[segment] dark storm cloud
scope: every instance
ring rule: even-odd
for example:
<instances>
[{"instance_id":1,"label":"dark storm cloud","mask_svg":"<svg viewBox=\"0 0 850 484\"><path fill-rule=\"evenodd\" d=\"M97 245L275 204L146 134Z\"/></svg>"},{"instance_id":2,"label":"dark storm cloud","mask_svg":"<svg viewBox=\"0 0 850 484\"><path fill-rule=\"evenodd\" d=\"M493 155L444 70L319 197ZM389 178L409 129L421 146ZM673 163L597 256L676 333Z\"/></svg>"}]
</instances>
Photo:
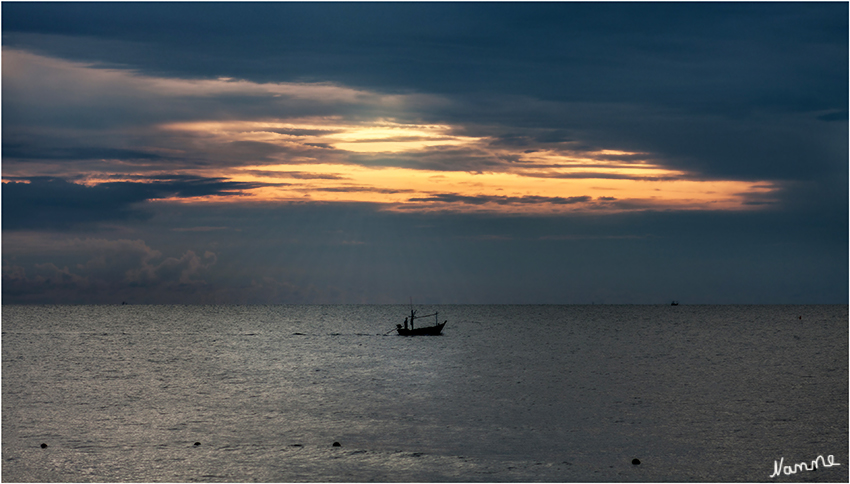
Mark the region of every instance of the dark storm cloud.
<instances>
[{"instance_id":1,"label":"dark storm cloud","mask_svg":"<svg viewBox=\"0 0 850 484\"><path fill-rule=\"evenodd\" d=\"M328 129L315 129L293 128L288 129L282 128L277 128L273 129L268 129L265 131L296 137L312 136L321 135L334 134L339 132L338 130Z\"/></svg>"},{"instance_id":2,"label":"dark storm cloud","mask_svg":"<svg viewBox=\"0 0 850 484\"><path fill-rule=\"evenodd\" d=\"M348 179L348 177L332 174L313 173L296 171L279 171L257 170L245 170L245 173L256 176L260 176L268 178L289 178L303 180L343 180Z\"/></svg>"},{"instance_id":3,"label":"dark storm cloud","mask_svg":"<svg viewBox=\"0 0 850 484\"><path fill-rule=\"evenodd\" d=\"M653 181L668 181L686 179L689 177L675 176L645 176L629 174L609 173L601 172L584 172L570 173L548 174L536 174L532 173L522 175L524 176L538 178L565 179L607 179L630 180ZM585 164L583 167L587 167Z\"/></svg>"},{"instance_id":4,"label":"dark storm cloud","mask_svg":"<svg viewBox=\"0 0 850 484\"><path fill-rule=\"evenodd\" d=\"M547 203L559 205L566 205L590 202L593 197L586 196L560 197L524 196L520 197L498 196L466 196L454 194L436 194L428 197L419 197L411 198L410 201L428 202L459 203L475 205L483 205L489 203L494 203L498 205L510 205L533 204Z\"/></svg>"},{"instance_id":5,"label":"dark storm cloud","mask_svg":"<svg viewBox=\"0 0 850 484\"><path fill-rule=\"evenodd\" d=\"M379 166L393 167L398 166L423 170L446 171L461 171L476 172L501 171L505 168L504 164L516 161L517 155L501 156L475 148L460 148L440 146L435 146L415 152L386 154L382 153L371 155L356 154L349 157L353 162L366 166Z\"/></svg>"},{"instance_id":6,"label":"dark storm cloud","mask_svg":"<svg viewBox=\"0 0 850 484\"><path fill-rule=\"evenodd\" d=\"M179 303L194 299L196 303L211 297L215 290L205 283L203 277L216 263L216 255L208 251L200 255L190 250L177 257L168 257L139 240L116 240L65 238L52 249L64 252L65 257L75 261L74 265L60 267L53 263L35 263L28 270L18 265L4 266L2 289L4 301L33 302L48 300L58 303L116 303L123 300L171 302Z\"/></svg>"},{"instance_id":7,"label":"dark storm cloud","mask_svg":"<svg viewBox=\"0 0 850 484\"><path fill-rule=\"evenodd\" d=\"M839 3L795 4L726 3L657 3L435 4L298 4L256 3L244 5L221 3L195 4L65 4L58 5L10 4L4 6L3 30L8 33L118 40L115 52L89 43L79 47L60 40L9 37L10 45L32 45L62 56L126 64L129 58L139 68L168 76L243 77L261 80L332 80L354 85L401 89L415 87L432 92L480 92L507 91L542 98L566 100L625 101L638 97L671 104L689 103L731 110L743 100L747 106L781 104L817 109L835 106L830 93L805 87L843 88L844 80L822 77L832 69L821 61L846 50L847 6ZM788 53L798 60L790 64L782 62Z\"/></svg>"},{"instance_id":8,"label":"dark storm cloud","mask_svg":"<svg viewBox=\"0 0 850 484\"><path fill-rule=\"evenodd\" d=\"M154 153L137 150L122 149L103 147L51 147L38 144L8 143L3 142L2 153L4 158L19 159L66 160L105 159L140 160L147 162L154 160L162 160L166 158Z\"/></svg>"},{"instance_id":9,"label":"dark storm cloud","mask_svg":"<svg viewBox=\"0 0 850 484\"><path fill-rule=\"evenodd\" d=\"M349 193L367 193L390 194L407 193L414 192L414 190L406 189L379 189L371 187L347 186L340 187L331 187L321 188L323 187L305 189L302 191L309 192L326 192Z\"/></svg>"},{"instance_id":10,"label":"dark storm cloud","mask_svg":"<svg viewBox=\"0 0 850 484\"><path fill-rule=\"evenodd\" d=\"M523 133L497 133L492 136L489 144L492 146L507 146L514 147L539 146L542 144L556 144L567 143L576 141L573 135L560 129L545 129L529 130Z\"/></svg>"},{"instance_id":11,"label":"dark storm cloud","mask_svg":"<svg viewBox=\"0 0 850 484\"><path fill-rule=\"evenodd\" d=\"M2 188L3 211L3 230L34 229L66 229L74 225L145 218L149 215L138 205L145 201L172 197L181 198L215 195L234 195L243 190L264 186L256 183L230 182L215 178L207 179L177 175L169 178L159 177L146 183L132 182L109 182L88 186L54 178L32 177L26 181L5 183Z\"/></svg>"}]
</instances>

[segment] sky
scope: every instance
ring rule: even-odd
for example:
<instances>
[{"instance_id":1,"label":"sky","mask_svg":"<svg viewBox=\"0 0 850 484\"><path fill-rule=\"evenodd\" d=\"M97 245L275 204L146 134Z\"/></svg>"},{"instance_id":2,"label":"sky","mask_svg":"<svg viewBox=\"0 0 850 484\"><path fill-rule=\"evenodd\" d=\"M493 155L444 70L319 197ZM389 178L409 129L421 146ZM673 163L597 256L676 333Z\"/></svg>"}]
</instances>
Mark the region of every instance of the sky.
<instances>
[{"instance_id":1,"label":"sky","mask_svg":"<svg viewBox=\"0 0 850 484\"><path fill-rule=\"evenodd\" d=\"M2 2L2 304L373 304L418 302L428 304L718 304L848 304L848 3L827 3L30 3Z\"/></svg>"}]
</instances>

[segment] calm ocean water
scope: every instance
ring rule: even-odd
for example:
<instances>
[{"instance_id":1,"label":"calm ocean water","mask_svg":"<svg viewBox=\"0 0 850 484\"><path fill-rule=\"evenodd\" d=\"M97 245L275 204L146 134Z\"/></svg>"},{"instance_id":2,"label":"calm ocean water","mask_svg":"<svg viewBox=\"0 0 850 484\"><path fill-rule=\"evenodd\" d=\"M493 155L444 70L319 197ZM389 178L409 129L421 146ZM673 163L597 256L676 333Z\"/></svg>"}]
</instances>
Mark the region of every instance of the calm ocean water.
<instances>
[{"instance_id":1,"label":"calm ocean water","mask_svg":"<svg viewBox=\"0 0 850 484\"><path fill-rule=\"evenodd\" d=\"M449 322L442 336L406 338L387 333L406 316L406 306L2 306L2 481L7 482L258 482L378 482L759 481L848 481L848 306L677 306L421 306L421 313L439 312ZM818 456L833 455L837 466L771 478L776 463L810 462Z\"/></svg>"}]
</instances>

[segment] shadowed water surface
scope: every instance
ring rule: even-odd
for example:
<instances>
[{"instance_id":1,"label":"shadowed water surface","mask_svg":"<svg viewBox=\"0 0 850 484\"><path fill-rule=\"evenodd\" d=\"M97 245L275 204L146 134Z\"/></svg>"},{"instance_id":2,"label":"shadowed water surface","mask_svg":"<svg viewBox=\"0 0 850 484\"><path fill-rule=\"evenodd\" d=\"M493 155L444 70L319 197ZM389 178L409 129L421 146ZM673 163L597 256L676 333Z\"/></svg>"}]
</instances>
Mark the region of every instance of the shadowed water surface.
<instances>
[{"instance_id":1,"label":"shadowed water surface","mask_svg":"<svg viewBox=\"0 0 850 484\"><path fill-rule=\"evenodd\" d=\"M420 309L449 320L442 336L406 338L387 334L408 312L405 306L2 306L2 481L127 482L460 481L848 481L848 306L433 306ZM839 466L770 479L775 459L790 464L811 460L832 454Z\"/></svg>"}]
</instances>

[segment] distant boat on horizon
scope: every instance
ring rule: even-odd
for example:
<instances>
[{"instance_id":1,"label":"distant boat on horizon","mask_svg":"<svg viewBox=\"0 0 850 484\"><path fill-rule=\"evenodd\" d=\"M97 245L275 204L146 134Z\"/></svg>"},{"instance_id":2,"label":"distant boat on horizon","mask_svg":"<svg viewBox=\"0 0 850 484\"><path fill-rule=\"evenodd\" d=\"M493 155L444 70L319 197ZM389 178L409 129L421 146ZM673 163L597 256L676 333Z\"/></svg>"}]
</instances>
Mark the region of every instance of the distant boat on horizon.
<instances>
[{"instance_id":1,"label":"distant boat on horizon","mask_svg":"<svg viewBox=\"0 0 850 484\"><path fill-rule=\"evenodd\" d=\"M411 309L411 313L409 317L405 318L404 325L400 324L396 324L396 329L399 335L404 336L430 335L433 336L440 335L444 326L446 325L447 320L442 323L439 323L437 318L438 312L429 315L419 316L421 318L426 317L435 316L435 325L433 326L417 328L414 327L414 320L417 318L416 313L418 311ZM408 319L409 319L409 328L408 325Z\"/></svg>"},{"instance_id":2,"label":"distant boat on horizon","mask_svg":"<svg viewBox=\"0 0 850 484\"><path fill-rule=\"evenodd\" d=\"M671 306L678 306L679 304L679 302L675 300L673 302L672 300Z\"/></svg>"}]
</instances>

